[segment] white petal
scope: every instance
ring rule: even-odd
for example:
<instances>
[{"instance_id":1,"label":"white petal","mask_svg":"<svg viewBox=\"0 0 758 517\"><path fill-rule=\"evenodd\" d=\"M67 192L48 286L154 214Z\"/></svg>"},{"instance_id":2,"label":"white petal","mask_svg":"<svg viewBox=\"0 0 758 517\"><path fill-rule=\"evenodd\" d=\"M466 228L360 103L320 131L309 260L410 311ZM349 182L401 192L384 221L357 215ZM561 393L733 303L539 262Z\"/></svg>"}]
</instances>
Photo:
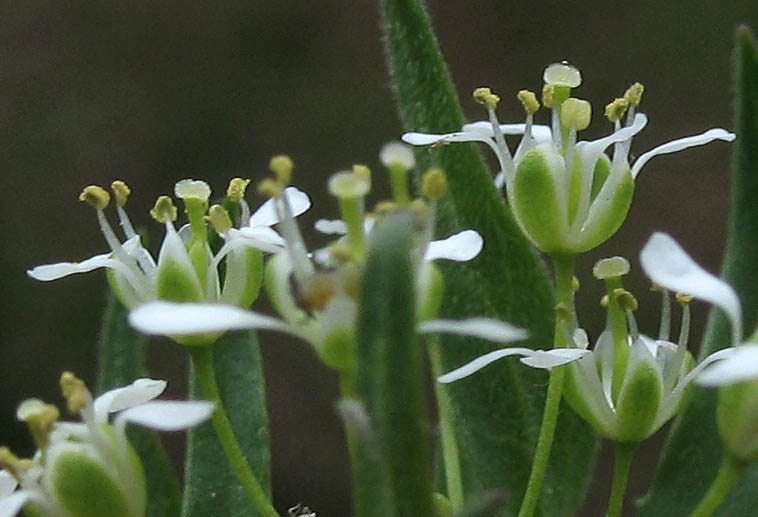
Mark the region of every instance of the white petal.
<instances>
[{"instance_id":1,"label":"white petal","mask_svg":"<svg viewBox=\"0 0 758 517\"><path fill-rule=\"evenodd\" d=\"M520 347L509 347L484 354L463 366L437 378L439 383L450 383L466 377L474 373L497 360L514 355L525 356L520 360L525 364L537 368L549 369L555 366L566 364L579 359L590 353L589 351L577 349L557 349L548 351L536 350Z\"/></svg>"},{"instance_id":2,"label":"white petal","mask_svg":"<svg viewBox=\"0 0 758 517\"><path fill-rule=\"evenodd\" d=\"M656 283L667 289L684 293L709 302L724 310L732 323L735 343L741 340L742 336L741 321L741 307L739 299L733 289L725 282L701 268L669 235L657 232L653 234L640 253L640 261L643 269L648 277Z\"/></svg>"},{"instance_id":3,"label":"white petal","mask_svg":"<svg viewBox=\"0 0 758 517\"><path fill-rule=\"evenodd\" d=\"M14 491L18 485L17 481L8 471L4 470L0 470L0 500L6 497Z\"/></svg>"},{"instance_id":4,"label":"white petal","mask_svg":"<svg viewBox=\"0 0 758 517\"><path fill-rule=\"evenodd\" d=\"M161 431L176 431L194 427L211 417L215 406L212 402L204 401L153 401L126 410L119 414L116 421L116 427L123 429L126 423L132 423Z\"/></svg>"},{"instance_id":5,"label":"white petal","mask_svg":"<svg viewBox=\"0 0 758 517\"><path fill-rule=\"evenodd\" d=\"M418 146L423 145L427 145L441 143L459 142L480 141L491 141L491 130L489 136L485 133L473 131L462 131L445 134L434 134L411 132L402 135L402 140L409 144Z\"/></svg>"},{"instance_id":6,"label":"white petal","mask_svg":"<svg viewBox=\"0 0 758 517\"><path fill-rule=\"evenodd\" d=\"M466 124L462 127L462 132L476 132L484 134L491 137L494 136L492 125L489 121L480 121L472 123ZM552 132L550 127L546 125L532 125L532 137L539 143L552 140ZM502 124L498 127L504 135L523 135L526 127L525 123L517 123L515 124Z\"/></svg>"},{"instance_id":7,"label":"white petal","mask_svg":"<svg viewBox=\"0 0 758 517\"><path fill-rule=\"evenodd\" d=\"M159 396L166 389L167 381L145 378L137 379L130 385L110 390L104 393L94 401L95 420L102 423L107 422L107 414L114 412L119 411L145 403Z\"/></svg>"},{"instance_id":8,"label":"white petal","mask_svg":"<svg viewBox=\"0 0 758 517\"><path fill-rule=\"evenodd\" d=\"M318 232L325 234L329 234L344 235L348 233L347 224L342 220L332 220L320 219L315 222L314 227Z\"/></svg>"},{"instance_id":9,"label":"white petal","mask_svg":"<svg viewBox=\"0 0 758 517\"><path fill-rule=\"evenodd\" d=\"M649 151L642 154L634 163L631 170L632 176L636 178L641 168L652 158L660 154L672 153L692 147L697 146L704 145L716 139L731 142L736 138L735 134L729 132L720 128L713 128L701 134L674 140L656 147Z\"/></svg>"},{"instance_id":10,"label":"white petal","mask_svg":"<svg viewBox=\"0 0 758 517\"><path fill-rule=\"evenodd\" d=\"M232 229L229 230L230 237L243 237L259 243L263 247L269 249L261 249L264 251L269 251L272 249L280 250L285 247L285 242L279 233L270 227L266 226L257 226L253 227L244 227L238 230Z\"/></svg>"},{"instance_id":11,"label":"white petal","mask_svg":"<svg viewBox=\"0 0 758 517\"><path fill-rule=\"evenodd\" d=\"M0 500L0 517L15 517L30 497L29 492L22 490Z\"/></svg>"},{"instance_id":12,"label":"white petal","mask_svg":"<svg viewBox=\"0 0 758 517\"><path fill-rule=\"evenodd\" d=\"M535 350L533 354L524 356L520 361L524 364L534 368L549 369L558 366L570 363L580 359L591 352L583 349L565 348L560 349L555 349L547 351L539 350Z\"/></svg>"},{"instance_id":13,"label":"white petal","mask_svg":"<svg viewBox=\"0 0 758 517\"><path fill-rule=\"evenodd\" d=\"M582 141L577 143L576 150L581 154L583 163L593 168L601 153L612 144L626 141L630 139L642 130L647 124L648 120L646 115L639 113L635 115L631 125L624 127L605 137L591 141Z\"/></svg>"},{"instance_id":14,"label":"white petal","mask_svg":"<svg viewBox=\"0 0 758 517\"><path fill-rule=\"evenodd\" d=\"M473 230L465 230L441 240L431 241L427 248L424 259L428 261L439 259L445 259L462 262L470 260L476 257L481 251L483 244L483 239L479 233Z\"/></svg>"},{"instance_id":15,"label":"white petal","mask_svg":"<svg viewBox=\"0 0 758 517\"><path fill-rule=\"evenodd\" d=\"M141 305L129 313L129 321L132 326L141 332L148 334L181 335L201 334L243 329L267 329L293 333L292 328L280 320L232 306L219 304L185 303L176 303L160 301L156 301Z\"/></svg>"},{"instance_id":16,"label":"white petal","mask_svg":"<svg viewBox=\"0 0 758 517\"><path fill-rule=\"evenodd\" d=\"M271 199L262 204L250 218L248 225L252 227L259 226L271 226L279 222L279 218L275 206L275 201ZM290 186L285 188L284 194L289 202L293 213L293 217L297 217L309 209L311 205L310 197L304 192L294 187Z\"/></svg>"},{"instance_id":17,"label":"white petal","mask_svg":"<svg viewBox=\"0 0 758 517\"><path fill-rule=\"evenodd\" d=\"M758 379L758 346L749 344L733 348L733 353L729 355L726 359L720 361L704 370L696 379L696 383L706 386L725 386L744 381L753 380Z\"/></svg>"},{"instance_id":18,"label":"white petal","mask_svg":"<svg viewBox=\"0 0 758 517\"><path fill-rule=\"evenodd\" d=\"M64 262L37 266L30 270L27 270L27 274L34 279L41 281L50 281L65 277L73 274L88 272L100 268L111 266L116 261L110 258L111 254L100 254L92 257L81 262Z\"/></svg>"},{"instance_id":19,"label":"white petal","mask_svg":"<svg viewBox=\"0 0 758 517\"><path fill-rule=\"evenodd\" d=\"M459 320L442 320L444 319L431 320L420 323L417 327L418 332L423 333L445 333L482 338L501 343L516 341L525 339L528 335L526 330L516 327L506 322L494 319L482 317Z\"/></svg>"}]
</instances>

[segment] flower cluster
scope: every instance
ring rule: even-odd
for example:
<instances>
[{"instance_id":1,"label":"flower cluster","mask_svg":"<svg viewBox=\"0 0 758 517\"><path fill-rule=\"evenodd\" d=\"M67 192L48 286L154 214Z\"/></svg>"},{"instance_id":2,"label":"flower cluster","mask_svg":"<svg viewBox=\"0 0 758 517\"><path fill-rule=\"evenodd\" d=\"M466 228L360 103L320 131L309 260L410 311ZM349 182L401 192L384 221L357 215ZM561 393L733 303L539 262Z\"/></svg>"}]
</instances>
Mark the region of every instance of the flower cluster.
<instances>
[{"instance_id":1,"label":"flower cluster","mask_svg":"<svg viewBox=\"0 0 758 517\"><path fill-rule=\"evenodd\" d=\"M214 408L213 403L202 401L154 401L166 388L166 382L146 378L138 379L128 386L111 390L93 400L84 383L68 371L61 376L61 388L69 410L81 416L82 423L58 422L59 412L57 408L38 399L27 399L18 406L17 417L28 425L38 450L31 459L19 459L6 448L0 448L0 515L11 517L23 509L26 514L50 517L70 517L92 515L117 515L127 517L141 517L145 514L146 498L145 477L140 460L125 436L125 426L130 423L162 431L174 431L194 427L209 418ZM109 414L117 413L113 423L109 424Z\"/></svg>"}]
</instances>

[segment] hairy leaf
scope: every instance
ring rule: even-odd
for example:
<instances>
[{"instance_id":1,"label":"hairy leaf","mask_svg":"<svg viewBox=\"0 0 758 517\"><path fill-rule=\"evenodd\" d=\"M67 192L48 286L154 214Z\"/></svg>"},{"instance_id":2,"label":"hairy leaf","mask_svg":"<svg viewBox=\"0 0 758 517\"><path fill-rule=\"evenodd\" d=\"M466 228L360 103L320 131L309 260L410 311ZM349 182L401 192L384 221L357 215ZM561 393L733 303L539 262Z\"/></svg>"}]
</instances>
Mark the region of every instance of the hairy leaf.
<instances>
[{"instance_id":1,"label":"hairy leaf","mask_svg":"<svg viewBox=\"0 0 758 517\"><path fill-rule=\"evenodd\" d=\"M371 427L363 432L374 436L363 438L360 457L364 467L374 466L379 472L371 472L366 468L358 468L356 474L356 514L413 517L433 514L431 452L424 384L422 353L415 329L415 286L412 261L412 222L408 216L399 215L387 217L374 230L361 287L359 320L357 330L358 392L366 407Z\"/></svg>"}]
</instances>

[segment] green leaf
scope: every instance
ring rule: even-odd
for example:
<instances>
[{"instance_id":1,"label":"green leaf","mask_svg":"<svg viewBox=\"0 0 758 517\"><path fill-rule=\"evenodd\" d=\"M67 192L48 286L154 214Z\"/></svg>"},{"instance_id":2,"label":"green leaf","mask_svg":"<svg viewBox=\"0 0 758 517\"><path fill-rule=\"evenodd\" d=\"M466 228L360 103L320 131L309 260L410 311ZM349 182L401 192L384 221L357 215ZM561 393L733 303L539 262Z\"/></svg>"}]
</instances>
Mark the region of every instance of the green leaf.
<instances>
[{"instance_id":1,"label":"green leaf","mask_svg":"<svg viewBox=\"0 0 758 517\"><path fill-rule=\"evenodd\" d=\"M213 345L213 358L217 382L223 403L243 452L252 469L269 497L271 486L268 418L265 397L265 382L259 346L254 333L246 331L225 334ZM184 516L222 517L235 516L259 516L227 462L221 445L210 421L188 432L184 502L182 512ZM200 388L193 374L190 381L190 389L193 398L202 398Z\"/></svg>"},{"instance_id":2,"label":"green leaf","mask_svg":"<svg viewBox=\"0 0 758 517\"><path fill-rule=\"evenodd\" d=\"M722 270L723 276L736 290L742 302L745 316L745 329L752 330L756 326L758 314L758 270L755 266L755 259L758 255L758 167L758 50L749 29L745 26L738 28L736 42L736 128L737 138L735 142L732 197L728 237ZM652 487L640 506L640 514L659 517L684 515L694 508L714 478L721 460L722 447L717 432L715 420L716 391L697 388L691 403L679 417L666 444ZM753 465L748 471L717 514L723 516L758 515L758 465ZM701 349L701 356L730 345L731 331L728 322L721 312L714 310L710 315L704 343Z\"/></svg>"},{"instance_id":3,"label":"green leaf","mask_svg":"<svg viewBox=\"0 0 758 517\"><path fill-rule=\"evenodd\" d=\"M448 177L448 193L438 212L438 233L443 236L461 228L474 228L483 235L485 246L481 256L469 264L455 264L444 267L447 295L443 308L445 317L467 317L486 314L530 329L530 347L550 348L552 344L554 297L544 266L506 208L474 144L453 144L434 149L425 149L416 153L420 171L431 165L442 166ZM507 513L512 514L517 510L527 482L543 406L547 375L525 367L516 361L502 361L483 372L452 385L449 392L457 413L456 421L463 468L465 494L469 497L485 489L505 489L510 495ZM419 0L382 0L390 70L402 121L406 130L440 132L458 131L464 121L456 94L422 4ZM562 410L558 425L559 433L555 443L541 502L541 513L548 515L571 514L581 503L592 464L597 440L586 424L566 407ZM495 348L490 344L475 340L444 338L442 345L442 361L444 369L451 369Z\"/></svg>"},{"instance_id":4,"label":"green leaf","mask_svg":"<svg viewBox=\"0 0 758 517\"><path fill-rule=\"evenodd\" d=\"M369 438L362 440L356 474L356 515L413 517L434 515L432 492L431 452L426 405L422 353L415 329L415 285L412 261L412 222L406 214L386 217L374 231L362 280L357 332L358 393L366 406L375 437L372 444ZM379 473L369 470L373 466Z\"/></svg>"},{"instance_id":5,"label":"green leaf","mask_svg":"<svg viewBox=\"0 0 758 517\"><path fill-rule=\"evenodd\" d=\"M146 376L145 361L146 338L135 331L129 326L126 319L128 311L110 294L101 329L101 337L99 342L98 369L96 384L96 393L102 393L110 389L130 384L137 378ZM154 432L131 426L127 431L129 441L140 456L146 476L148 503L146 517L163 517L179 515L181 506L181 495L178 481L158 435Z\"/></svg>"}]
</instances>

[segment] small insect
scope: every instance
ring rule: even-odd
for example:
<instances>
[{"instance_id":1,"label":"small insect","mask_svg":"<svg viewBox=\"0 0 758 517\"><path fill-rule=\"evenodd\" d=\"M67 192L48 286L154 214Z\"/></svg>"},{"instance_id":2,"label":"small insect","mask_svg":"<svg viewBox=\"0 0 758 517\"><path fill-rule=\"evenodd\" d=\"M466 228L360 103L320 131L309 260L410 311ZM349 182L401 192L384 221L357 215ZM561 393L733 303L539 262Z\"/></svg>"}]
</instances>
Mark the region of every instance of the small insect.
<instances>
[{"instance_id":1,"label":"small insect","mask_svg":"<svg viewBox=\"0 0 758 517\"><path fill-rule=\"evenodd\" d=\"M432 144L431 143L430 149L436 149L443 146L448 144L449 142L445 139L444 138L436 141Z\"/></svg>"}]
</instances>

